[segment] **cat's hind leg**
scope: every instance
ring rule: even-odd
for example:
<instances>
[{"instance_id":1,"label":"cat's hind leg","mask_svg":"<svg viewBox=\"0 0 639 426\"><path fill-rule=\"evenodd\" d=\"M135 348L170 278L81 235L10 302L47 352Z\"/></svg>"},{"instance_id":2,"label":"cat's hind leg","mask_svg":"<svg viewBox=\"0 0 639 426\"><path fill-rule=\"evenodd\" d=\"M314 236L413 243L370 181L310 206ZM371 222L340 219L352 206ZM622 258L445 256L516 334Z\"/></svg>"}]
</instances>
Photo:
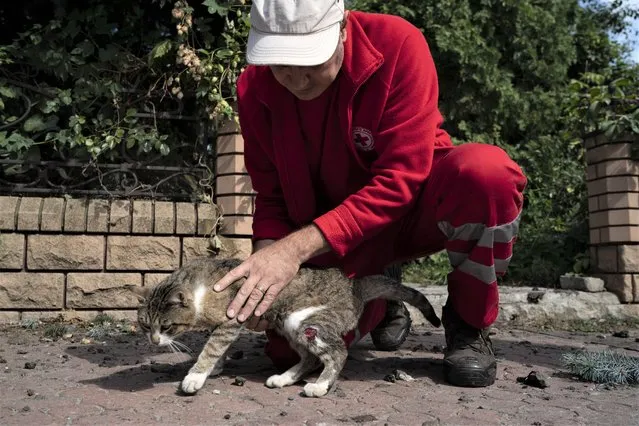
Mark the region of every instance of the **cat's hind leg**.
<instances>
[{"instance_id":1,"label":"cat's hind leg","mask_svg":"<svg viewBox=\"0 0 639 426\"><path fill-rule=\"evenodd\" d=\"M292 385L296 383L307 374L316 369L320 364L319 359L314 355L299 345L292 345L300 356L300 362L281 374L273 375L266 380L265 385L270 388L280 388Z\"/></svg>"},{"instance_id":2,"label":"cat's hind leg","mask_svg":"<svg viewBox=\"0 0 639 426\"><path fill-rule=\"evenodd\" d=\"M314 383L310 382L305 385L303 389L304 393L307 397L321 397L327 394L335 383L346 362L348 352L342 337L336 330L328 329L328 327L321 327L310 324L301 326L300 332L299 341L304 342L307 349L321 361L324 367L318 378Z\"/></svg>"},{"instance_id":3,"label":"cat's hind leg","mask_svg":"<svg viewBox=\"0 0 639 426\"><path fill-rule=\"evenodd\" d=\"M241 326L237 321L231 320L215 329L212 333L198 357L197 361L190 369L188 374L183 380L181 384L181 390L188 394L193 394L202 388L207 378L211 375L215 375L221 373L223 366L226 353L232 343L237 339Z\"/></svg>"}]
</instances>

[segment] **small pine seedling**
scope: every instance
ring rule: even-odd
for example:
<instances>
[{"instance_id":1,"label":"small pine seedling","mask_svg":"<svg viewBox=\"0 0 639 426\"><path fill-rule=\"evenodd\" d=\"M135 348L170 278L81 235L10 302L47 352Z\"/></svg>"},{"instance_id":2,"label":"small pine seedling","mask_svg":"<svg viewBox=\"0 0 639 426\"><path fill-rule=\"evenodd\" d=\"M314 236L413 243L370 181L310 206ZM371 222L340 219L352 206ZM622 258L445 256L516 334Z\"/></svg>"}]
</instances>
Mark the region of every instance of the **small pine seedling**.
<instances>
[{"instance_id":1,"label":"small pine seedling","mask_svg":"<svg viewBox=\"0 0 639 426\"><path fill-rule=\"evenodd\" d=\"M609 384L634 385L639 384L639 358L607 350L598 352L582 351L566 353L562 356L564 364L570 372L584 380L596 383Z\"/></svg>"}]
</instances>

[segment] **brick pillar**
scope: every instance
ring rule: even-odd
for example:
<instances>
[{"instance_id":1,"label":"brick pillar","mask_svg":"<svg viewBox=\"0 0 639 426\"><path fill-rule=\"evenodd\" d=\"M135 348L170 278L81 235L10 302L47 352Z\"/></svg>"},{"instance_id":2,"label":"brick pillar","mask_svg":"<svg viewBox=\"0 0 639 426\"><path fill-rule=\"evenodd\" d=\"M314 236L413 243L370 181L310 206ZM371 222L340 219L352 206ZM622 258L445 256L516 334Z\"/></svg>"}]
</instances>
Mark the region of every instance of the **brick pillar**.
<instances>
[{"instance_id":1,"label":"brick pillar","mask_svg":"<svg viewBox=\"0 0 639 426\"><path fill-rule=\"evenodd\" d=\"M608 290L617 294L621 301L639 303L639 161L631 159L631 146L634 141L639 141L639 135L628 135L610 141L603 135L591 135L585 139L587 166L587 177L590 237L590 257L595 274L603 279Z\"/></svg>"},{"instance_id":2,"label":"brick pillar","mask_svg":"<svg viewBox=\"0 0 639 426\"><path fill-rule=\"evenodd\" d=\"M221 235L230 239L246 254L250 249L250 239L252 235L252 217L254 210L254 191L244 163L244 142L238 125L233 122L229 122L220 128L217 139L215 202L221 211L222 219L220 231Z\"/></svg>"}]
</instances>

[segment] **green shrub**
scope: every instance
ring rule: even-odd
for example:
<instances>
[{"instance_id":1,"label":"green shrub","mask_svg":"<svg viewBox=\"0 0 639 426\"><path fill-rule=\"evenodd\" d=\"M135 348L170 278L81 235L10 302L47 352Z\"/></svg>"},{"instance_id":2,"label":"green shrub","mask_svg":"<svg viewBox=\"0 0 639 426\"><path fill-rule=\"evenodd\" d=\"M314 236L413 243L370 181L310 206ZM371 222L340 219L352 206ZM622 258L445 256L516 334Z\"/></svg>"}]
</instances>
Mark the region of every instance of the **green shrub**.
<instances>
[{"instance_id":1,"label":"green shrub","mask_svg":"<svg viewBox=\"0 0 639 426\"><path fill-rule=\"evenodd\" d=\"M44 12L33 10L34 2L26 2L21 22L13 23L18 31L13 40L0 46L0 123L7 123L0 127L0 155L16 159L78 158L86 160L121 161L121 145L133 152L166 156L181 144L195 142L192 122L186 124L168 118L191 117L197 122L210 121L213 127L221 120L234 118L235 82L242 66L242 47L248 30L247 7L242 1L228 1L219 4L214 0L206 0L193 6L181 0L171 4L164 0L142 2L89 0L84 2L51 1L37 4ZM13 13L7 4L0 7L0 19Z\"/></svg>"}]
</instances>

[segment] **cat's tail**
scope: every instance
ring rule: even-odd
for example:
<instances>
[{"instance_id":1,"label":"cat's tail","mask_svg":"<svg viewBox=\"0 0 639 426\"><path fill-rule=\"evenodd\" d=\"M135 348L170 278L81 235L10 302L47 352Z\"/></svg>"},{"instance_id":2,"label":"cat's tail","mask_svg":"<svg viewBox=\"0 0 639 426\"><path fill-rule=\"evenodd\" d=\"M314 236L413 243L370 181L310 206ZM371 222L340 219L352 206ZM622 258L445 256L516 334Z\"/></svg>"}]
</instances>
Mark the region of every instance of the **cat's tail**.
<instances>
[{"instance_id":1,"label":"cat's tail","mask_svg":"<svg viewBox=\"0 0 639 426\"><path fill-rule=\"evenodd\" d=\"M403 285L398 281L384 275L373 275L354 279L353 283L355 291L357 291L364 302L379 298L407 303L418 309L422 314L433 326L438 327L442 324L429 300L420 292L414 288Z\"/></svg>"}]
</instances>

